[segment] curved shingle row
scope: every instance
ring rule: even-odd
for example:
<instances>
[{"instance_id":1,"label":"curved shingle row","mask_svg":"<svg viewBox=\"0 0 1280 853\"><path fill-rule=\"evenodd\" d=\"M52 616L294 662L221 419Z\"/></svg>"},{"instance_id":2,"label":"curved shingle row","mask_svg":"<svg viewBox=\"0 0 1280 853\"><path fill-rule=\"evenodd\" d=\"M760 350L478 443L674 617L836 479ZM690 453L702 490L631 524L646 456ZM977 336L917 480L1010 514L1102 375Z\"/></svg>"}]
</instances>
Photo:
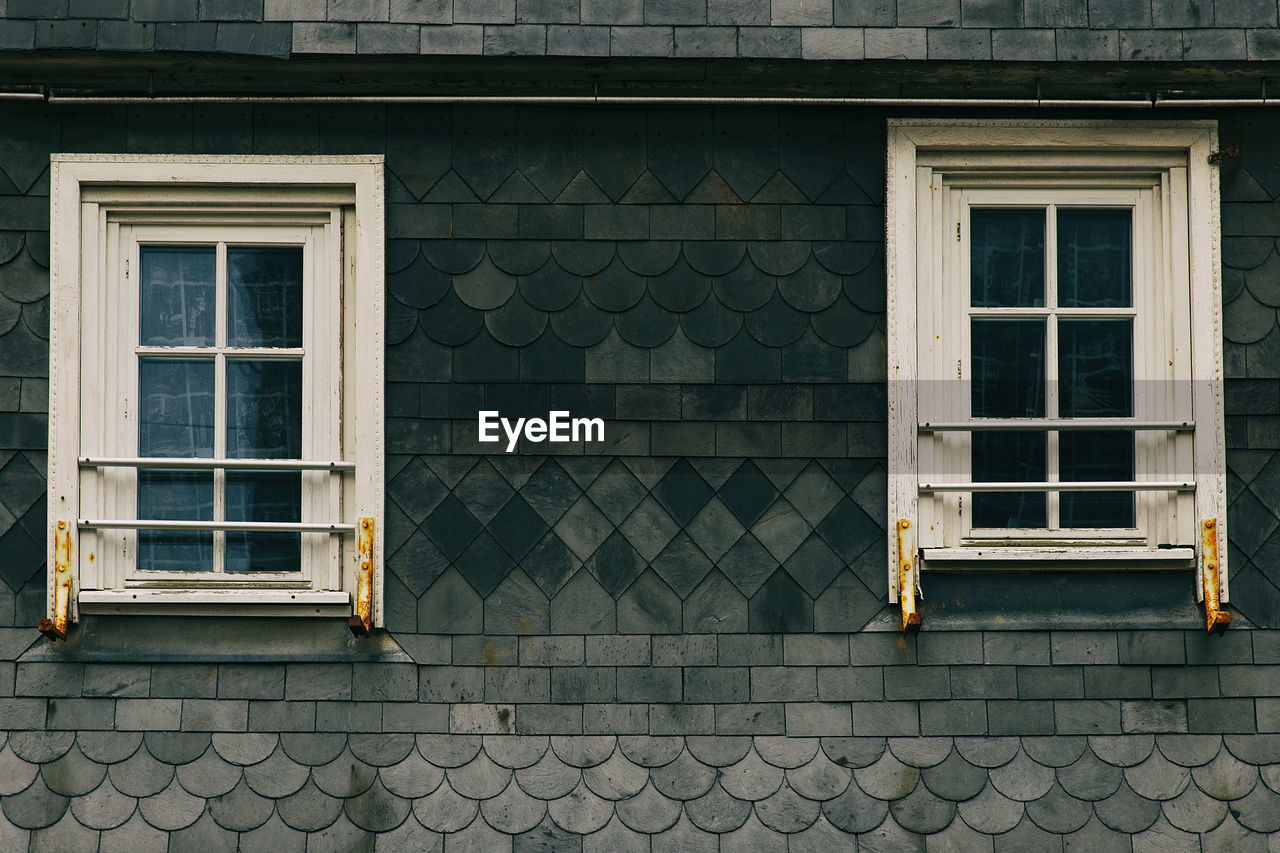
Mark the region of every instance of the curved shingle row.
<instances>
[{"instance_id":1,"label":"curved shingle row","mask_svg":"<svg viewBox=\"0 0 1280 853\"><path fill-rule=\"evenodd\" d=\"M1134 841L1194 844L1212 834L1265 846L1264 834L1280 831L1280 735L1129 735L1105 737L855 738L446 735L378 734L259 734L24 732L10 734L0 753L0 838L17 838L27 832L84 843L99 833L103 847L169 832L223 840L238 832L242 850L274 837L295 843L306 833L312 845L388 833L387 840L416 838L428 850L441 833L505 848L515 838L583 838L584 849L616 849L619 843L649 834L687 850L718 835L770 845L834 842L854 833L874 850L877 843L917 850L926 835L940 842L990 844L983 836L998 836L1022 849L1064 838L1096 850L1134 834Z\"/></svg>"}]
</instances>

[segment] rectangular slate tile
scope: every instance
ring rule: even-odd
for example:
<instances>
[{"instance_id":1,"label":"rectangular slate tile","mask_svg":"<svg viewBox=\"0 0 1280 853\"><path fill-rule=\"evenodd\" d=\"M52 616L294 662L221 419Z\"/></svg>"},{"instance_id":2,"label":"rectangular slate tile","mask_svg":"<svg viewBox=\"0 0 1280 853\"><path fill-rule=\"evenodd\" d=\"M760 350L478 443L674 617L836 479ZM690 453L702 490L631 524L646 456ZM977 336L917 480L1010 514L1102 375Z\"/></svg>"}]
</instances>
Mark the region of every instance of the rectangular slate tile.
<instances>
[{"instance_id":1,"label":"rectangular slate tile","mask_svg":"<svg viewBox=\"0 0 1280 853\"><path fill-rule=\"evenodd\" d=\"M723 736L768 735L781 735L786 733L785 714L784 705L779 703L745 703L741 704L718 705L715 708L715 718L716 734Z\"/></svg>"},{"instance_id":2,"label":"rectangular slate tile","mask_svg":"<svg viewBox=\"0 0 1280 853\"><path fill-rule=\"evenodd\" d=\"M916 663L916 636L894 632L871 632L849 635L850 661L853 665L908 665Z\"/></svg>"},{"instance_id":3,"label":"rectangular slate tile","mask_svg":"<svg viewBox=\"0 0 1280 853\"><path fill-rule=\"evenodd\" d=\"M1253 632L1253 658L1256 663L1263 664L1280 664L1280 631L1272 630Z\"/></svg>"},{"instance_id":4,"label":"rectangular slate tile","mask_svg":"<svg viewBox=\"0 0 1280 853\"><path fill-rule=\"evenodd\" d=\"M784 662L789 666L814 666L848 664L849 660L849 645L847 636L843 634L783 634Z\"/></svg>"},{"instance_id":5,"label":"rectangular slate tile","mask_svg":"<svg viewBox=\"0 0 1280 853\"><path fill-rule=\"evenodd\" d=\"M770 22L770 0L707 0L707 19L709 24L716 25L743 26L767 26Z\"/></svg>"},{"instance_id":6,"label":"rectangular slate tile","mask_svg":"<svg viewBox=\"0 0 1280 853\"><path fill-rule=\"evenodd\" d=\"M817 697L824 701L873 701L884 698L884 668L872 666L818 666L817 671Z\"/></svg>"},{"instance_id":7,"label":"rectangular slate tile","mask_svg":"<svg viewBox=\"0 0 1280 853\"><path fill-rule=\"evenodd\" d=\"M587 205L584 220L584 237L589 240L645 240L650 238L650 216L647 207L638 205L602 205ZM589 55L579 51L573 55ZM549 48L549 53L555 52Z\"/></svg>"},{"instance_id":8,"label":"rectangular slate tile","mask_svg":"<svg viewBox=\"0 0 1280 853\"><path fill-rule=\"evenodd\" d=\"M14 694L18 696L63 697L78 697L83 693L84 669L83 664L70 663L18 662L16 669L16 678Z\"/></svg>"},{"instance_id":9,"label":"rectangular slate tile","mask_svg":"<svg viewBox=\"0 0 1280 853\"><path fill-rule=\"evenodd\" d=\"M651 661L651 638L647 635L605 635L605 636L586 636L586 663L590 666L648 666Z\"/></svg>"},{"instance_id":10,"label":"rectangular slate tile","mask_svg":"<svg viewBox=\"0 0 1280 853\"><path fill-rule=\"evenodd\" d=\"M673 28L674 46L674 56L682 58L731 58L737 55L737 31L735 27L723 26L707 26L687 27L677 26Z\"/></svg>"},{"instance_id":11,"label":"rectangular slate tile","mask_svg":"<svg viewBox=\"0 0 1280 853\"><path fill-rule=\"evenodd\" d=\"M617 418L628 419L674 420L680 419L680 385L648 385L632 384L617 386L615 390L615 409Z\"/></svg>"},{"instance_id":12,"label":"rectangular slate tile","mask_svg":"<svg viewBox=\"0 0 1280 853\"><path fill-rule=\"evenodd\" d=\"M212 698L216 695L217 677L217 665L197 664L156 664L152 666L150 696L158 698Z\"/></svg>"},{"instance_id":13,"label":"rectangular slate tile","mask_svg":"<svg viewBox=\"0 0 1280 853\"><path fill-rule=\"evenodd\" d=\"M988 733L992 736L1033 735L1048 735L1054 733L1055 727L1053 702L1049 700L1016 701L1002 700L988 700L987 705Z\"/></svg>"},{"instance_id":14,"label":"rectangular slate tile","mask_svg":"<svg viewBox=\"0 0 1280 853\"><path fill-rule=\"evenodd\" d=\"M1122 728L1125 733L1141 733L1184 732L1188 731L1187 709L1185 700L1156 700L1152 701L1132 700L1121 702L1121 712Z\"/></svg>"},{"instance_id":15,"label":"rectangular slate tile","mask_svg":"<svg viewBox=\"0 0 1280 853\"><path fill-rule=\"evenodd\" d=\"M932 28L927 31L927 55L930 60L989 60L991 56L991 35L989 30L977 29Z\"/></svg>"},{"instance_id":16,"label":"rectangular slate tile","mask_svg":"<svg viewBox=\"0 0 1280 853\"><path fill-rule=\"evenodd\" d=\"M544 637L520 637L519 642L519 659L528 665L560 667L581 665L584 661L585 653L585 645L583 636L546 636Z\"/></svg>"},{"instance_id":17,"label":"rectangular slate tile","mask_svg":"<svg viewBox=\"0 0 1280 853\"><path fill-rule=\"evenodd\" d=\"M517 22L526 23L576 23L579 19L579 0L520 0L517 5L516 16Z\"/></svg>"},{"instance_id":18,"label":"rectangular slate tile","mask_svg":"<svg viewBox=\"0 0 1280 853\"><path fill-rule=\"evenodd\" d=\"M1054 666L1050 667L1034 666L1032 667L1017 667L1018 697L1024 699L1061 699L1083 698L1084 692L1082 668L1077 666Z\"/></svg>"},{"instance_id":19,"label":"rectangular slate tile","mask_svg":"<svg viewBox=\"0 0 1280 853\"><path fill-rule=\"evenodd\" d=\"M919 706L921 734L926 736L939 735L945 736L974 735L985 735L987 731L986 702L979 699L965 700L937 701L920 701Z\"/></svg>"},{"instance_id":20,"label":"rectangular slate tile","mask_svg":"<svg viewBox=\"0 0 1280 853\"><path fill-rule=\"evenodd\" d=\"M897 23L898 27L918 27L925 26L946 27L957 26L960 22L960 0L898 0Z\"/></svg>"},{"instance_id":21,"label":"rectangular slate tile","mask_svg":"<svg viewBox=\"0 0 1280 853\"><path fill-rule=\"evenodd\" d=\"M1246 698L1208 699L1187 699L1188 729L1191 733L1250 733L1256 731L1254 700Z\"/></svg>"},{"instance_id":22,"label":"rectangular slate tile","mask_svg":"<svg viewBox=\"0 0 1280 853\"><path fill-rule=\"evenodd\" d=\"M367 663L354 666L352 673L352 698L362 701L414 701L418 696L419 681L418 667L411 663L377 664Z\"/></svg>"},{"instance_id":23,"label":"rectangular slate tile","mask_svg":"<svg viewBox=\"0 0 1280 853\"><path fill-rule=\"evenodd\" d=\"M132 0L131 7L133 19L139 21L195 21L198 17L198 0ZM319 12L323 17L323 3ZM8 13L13 14L12 3Z\"/></svg>"},{"instance_id":24,"label":"rectangular slate tile","mask_svg":"<svg viewBox=\"0 0 1280 853\"><path fill-rule=\"evenodd\" d=\"M715 635L703 635L688 635L656 636L652 638L652 658L654 666L714 666L717 659L717 647Z\"/></svg>"},{"instance_id":25,"label":"rectangular slate tile","mask_svg":"<svg viewBox=\"0 0 1280 853\"><path fill-rule=\"evenodd\" d=\"M550 700L559 703L595 703L614 702L617 694L617 680L616 669L612 667L592 667L575 666L571 667L558 667L550 670Z\"/></svg>"},{"instance_id":26,"label":"rectangular slate tile","mask_svg":"<svg viewBox=\"0 0 1280 853\"><path fill-rule=\"evenodd\" d=\"M292 26L285 23L251 23L221 22L217 25L215 49L220 52L281 57L286 57L290 53L292 38Z\"/></svg>"},{"instance_id":27,"label":"rectangular slate tile","mask_svg":"<svg viewBox=\"0 0 1280 853\"><path fill-rule=\"evenodd\" d=\"M781 226L779 205L758 204L756 205L716 205L716 238L735 240L780 240Z\"/></svg>"},{"instance_id":28,"label":"rectangular slate tile","mask_svg":"<svg viewBox=\"0 0 1280 853\"><path fill-rule=\"evenodd\" d=\"M1225 665L1218 668L1220 691L1222 696L1280 696L1280 665Z\"/></svg>"},{"instance_id":29,"label":"rectangular slate tile","mask_svg":"<svg viewBox=\"0 0 1280 853\"><path fill-rule=\"evenodd\" d=\"M1048 632L1034 632L1009 631L1005 632L983 632L984 663L1000 665L1048 665L1050 661L1050 638Z\"/></svg>"},{"instance_id":30,"label":"rectangular slate tile","mask_svg":"<svg viewBox=\"0 0 1280 853\"><path fill-rule=\"evenodd\" d=\"M453 19L454 23L514 23L515 18L516 0L454 0Z\"/></svg>"},{"instance_id":31,"label":"rectangular slate tile","mask_svg":"<svg viewBox=\"0 0 1280 853\"><path fill-rule=\"evenodd\" d=\"M718 656L717 663L722 666L750 666L779 665L783 663L783 635L771 634L758 635L740 634L722 634L717 637Z\"/></svg>"},{"instance_id":32,"label":"rectangular slate tile","mask_svg":"<svg viewBox=\"0 0 1280 853\"><path fill-rule=\"evenodd\" d=\"M770 24L774 26L831 27L833 21L833 3L829 0L777 0L772 0Z\"/></svg>"},{"instance_id":33,"label":"rectangular slate tile","mask_svg":"<svg viewBox=\"0 0 1280 853\"><path fill-rule=\"evenodd\" d=\"M1219 27L1277 27L1277 5L1267 0L1222 0L1214 5L1214 26Z\"/></svg>"},{"instance_id":34,"label":"rectangular slate tile","mask_svg":"<svg viewBox=\"0 0 1280 853\"><path fill-rule=\"evenodd\" d=\"M387 21L389 16L389 0L328 0L327 13L328 20L368 22L372 21Z\"/></svg>"},{"instance_id":35,"label":"rectangular slate tile","mask_svg":"<svg viewBox=\"0 0 1280 853\"><path fill-rule=\"evenodd\" d=\"M1114 30L1060 29L1056 33L1058 61L1116 61L1119 57L1119 39L1118 32Z\"/></svg>"},{"instance_id":36,"label":"rectangular slate tile","mask_svg":"<svg viewBox=\"0 0 1280 853\"><path fill-rule=\"evenodd\" d=\"M280 664L224 664L219 667L218 682L218 694L219 698L242 699L283 699L285 683L285 666Z\"/></svg>"},{"instance_id":37,"label":"rectangular slate tile","mask_svg":"<svg viewBox=\"0 0 1280 853\"><path fill-rule=\"evenodd\" d=\"M853 733L851 707L849 703L798 702L785 704L786 735L790 737L805 737L848 736Z\"/></svg>"},{"instance_id":38,"label":"rectangular slate tile","mask_svg":"<svg viewBox=\"0 0 1280 853\"><path fill-rule=\"evenodd\" d=\"M1258 732L1280 733L1280 699L1270 698L1260 698L1255 700Z\"/></svg>"},{"instance_id":39,"label":"rectangular slate tile","mask_svg":"<svg viewBox=\"0 0 1280 853\"><path fill-rule=\"evenodd\" d=\"M546 51L546 26L539 24L526 24L504 25L486 24L484 28L483 51L486 56L537 56L544 55Z\"/></svg>"},{"instance_id":40,"label":"rectangular slate tile","mask_svg":"<svg viewBox=\"0 0 1280 853\"><path fill-rule=\"evenodd\" d=\"M918 662L922 665L965 664L981 664L983 660L982 634L975 632L948 631L921 631L916 638Z\"/></svg>"},{"instance_id":41,"label":"rectangular slate tile","mask_svg":"<svg viewBox=\"0 0 1280 853\"><path fill-rule=\"evenodd\" d=\"M1057 731L1061 734L1109 734L1121 732L1121 723L1120 702L1116 700L1066 700L1054 700L1054 709Z\"/></svg>"},{"instance_id":42,"label":"rectangular slate tile","mask_svg":"<svg viewBox=\"0 0 1280 853\"><path fill-rule=\"evenodd\" d=\"M708 735L715 734L714 706L706 704L651 704L649 708L650 733L654 735Z\"/></svg>"},{"instance_id":43,"label":"rectangular slate tile","mask_svg":"<svg viewBox=\"0 0 1280 853\"><path fill-rule=\"evenodd\" d=\"M643 24L643 0L580 0L580 19L582 24Z\"/></svg>"},{"instance_id":44,"label":"rectangular slate tile","mask_svg":"<svg viewBox=\"0 0 1280 853\"><path fill-rule=\"evenodd\" d=\"M315 730L316 718L316 703L311 701L249 700L248 730L252 732L310 732Z\"/></svg>"},{"instance_id":45,"label":"rectangular slate tile","mask_svg":"<svg viewBox=\"0 0 1280 853\"><path fill-rule=\"evenodd\" d=\"M947 667L916 666L912 667L889 668L885 670L884 681L885 697L892 700L905 699L950 699L949 671Z\"/></svg>"},{"instance_id":46,"label":"rectangular slate tile","mask_svg":"<svg viewBox=\"0 0 1280 853\"><path fill-rule=\"evenodd\" d=\"M448 24L452 18L452 7L451 0L391 0L389 7L389 20L393 22L428 24Z\"/></svg>"},{"instance_id":47,"label":"rectangular slate tile","mask_svg":"<svg viewBox=\"0 0 1280 853\"><path fill-rule=\"evenodd\" d=\"M1118 663L1123 664L1161 664L1174 665L1186 662L1185 642L1182 631L1121 631L1117 633L1118 647Z\"/></svg>"},{"instance_id":48,"label":"rectangular slate tile","mask_svg":"<svg viewBox=\"0 0 1280 853\"><path fill-rule=\"evenodd\" d=\"M1145 666L1089 666L1084 668L1084 678L1085 694L1086 698L1108 698L1141 699L1152 697L1151 669Z\"/></svg>"},{"instance_id":49,"label":"rectangular slate tile","mask_svg":"<svg viewBox=\"0 0 1280 853\"><path fill-rule=\"evenodd\" d=\"M1028 27L1047 27L1080 28L1089 26L1088 4L1079 0L1024 0L1024 25Z\"/></svg>"},{"instance_id":50,"label":"rectangular slate tile","mask_svg":"<svg viewBox=\"0 0 1280 853\"><path fill-rule=\"evenodd\" d=\"M668 26L611 26L610 31L610 55L617 57L666 57L674 54L674 30Z\"/></svg>"},{"instance_id":51,"label":"rectangular slate tile","mask_svg":"<svg viewBox=\"0 0 1280 853\"><path fill-rule=\"evenodd\" d=\"M653 205L647 206L649 217L648 231L651 238L657 240L709 240L715 238L715 206L704 204L685 204L683 205ZM637 206L628 208L635 211L644 209Z\"/></svg>"},{"instance_id":52,"label":"rectangular slate tile","mask_svg":"<svg viewBox=\"0 0 1280 853\"><path fill-rule=\"evenodd\" d=\"M177 731L181 726L182 699L118 699L116 703L115 727L122 731ZM0 701L0 715L5 715L6 720L10 719L4 712L5 705Z\"/></svg>"},{"instance_id":53,"label":"rectangular slate tile","mask_svg":"<svg viewBox=\"0 0 1280 853\"><path fill-rule=\"evenodd\" d=\"M317 664L307 663L286 664L285 698L293 700L302 699L326 700L347 699L352 698L351 685L351 665L330 663ZM155 678L153 672L153 696Z\"/></svg>"},{"instance_id":54,"label":"rectangular slate tile","mask_svg":"<svg viewBox=\"0 0 1280 853\"><path fill-rule=\"evenodd\" d=\"M483 667L469 666L455 666L424 666L419 668L419 687L418 700L425 702L469 702L480 701L484 694L484 671Z\"/></svg>"},{"instance_id":55,"label":"rectangular slate tile","mask_svg":"<svg viewBox=\"0 0 1280 853\"><path fill-rule=\"evenodd\" d=\"M914 736L919 734L919 702L889 702L851 702L852 720L852 733L857 736Z\"/></svg>"},{"instance_id":56,"label":"rectangular slate tile","mask_svg":"<svg viewBox=\"0 0 1280 853\"><path fill-rule=\"evenodd\" d=\"M816 671L814 667L752 667L750 671L751 693L750 699L755 702L779 701L784 702L811 701L817 699L817 688Z\"/></svg>"},{"instance_id":57,"label":"rectangular slate tile","mask_svg":"<svg viewBox=\"0 0 1280 853\"><path fill-rule=\"evenodd\" d=\"M660 456L716 456L716 425L711 423L675 423L659 422L651 425L650 434L650 443L652 454Z\"/></svg>"},{"instance_id":58,"label":"rectangular slate tile","mask_svg":"<svg viewBox=\"0 0 1280 853\"><path fill-rule=\"evenodd\" d=\"M182 699L181 729L185 731L216 732L241 732L247 730L248 720L248 700L208 699Z\"/></svg>"},{"instance_id":59,"label":"rectangular slate tile","mask_svg":"<svg viewBox=\"0 0 1280 853\"><path fill-rule=\"evenodd\" d=\"M682 699L682 670L678 667L649 667L619 667L617 678L617 697L620 702L676 702Z\"/></svg>"},{"instance_id":60,"label":"rectangular slate tile","mask_svg":"<svg viewBox=\"0 0 1280 853\"><path fill-rule=\"evenodd\" d=\"M97 49L101 51L143 51L152 49L155 35L155 28L147 24L128 21L118 21L107 20L98 22L97 35Z\"/></svg>"},{"instance_id":61,"label":"rectangular slate tile","mask_svg":"<svg viewBox=\"0 0 1280 853\"><path fill-rule=\"evenodd\" d=\"M49 698L48 703L46 727L51 730L111 730L116 727L115 712L116 700L107 698ZM204 700L183 700L187 701L206 701Z\"/></svg>"},{"instance_id":62,"label":"rectangular slate tile","mask_svg":"<svg viewBox=\"0 0 1280 853\"><path fill-rule=\"evenodd\" d=\"M484 698L486 702L499 704L549 702L551 697L550 669L541 667L528 667L523 666L491 669L484 670Z\"/></svg>"},{"instance_id":63,"label":"rectangular slate tile","mask_svg":"<svg viewBox=\"0 0 1280 853\"><path fill-rule=\"evenodd\" d=\"M1203 60L1219 61L1242 60L1247 57L1247 42L1245 30L1238 29L1191 30L1183 30L1183 45L1182 58L1189 60Z\"/></svg>"},{"instance_id":64,"label":"rectangular slate tile","mask_svg":"<svg viewBox=\"0 0 1280 853\"><path fill-rule=\"evenodd\" d=\"M895 25L897 11L896 0L835 0L833 21L836 27L891 27Z\"/></svg>"},{"instance_id":65,"label":"rectangular slate tile","mask_svg":"<svg viewBox=\"0 0 1280 853\"><path fill-rule=\"evenodd\" d=\"M517 709L513 704L492 704L471 703L450 705L450 732L458 734L516 734ZM521 711L529 710L534 722L538 721L540 709L559 706L535 705L521 706ZM580 733L581 727L580 718L565 727L564 733ZM561 718L567 721L573 720L573 714L563 714Z\"/></svg>"},{"instance_id":66,"label":"rectangular slate tile","mask_svg":"<svg viewBox=\"0 0 1280 853\"><path fill-rule=\"evenodd\" d=\"M743 703L749 700L749 676L747 667L728 667L709 666L705 667L686 667L683 672L684 690L683 697L685 702L726 703Z\"/></svg>"},{"instance_id":67,"label":"rectangular slate tile","mask_svg":"<svg viewBox=\"0 0 1280 853\"><path fill-rule=\"evenodd\" d=\"M489 667L514 665L518 663L519 638L515 636L501 635L458 635L453 638L453 665L480 665Z\"/></svg>"},{"instance_id":68,"label":"rectangular slate tile","mask_svg":"<svg viewBox=\"0 0 1280 853\"><path fill-rule=\"evenodd\" d=\"M444 55L477 55L483 51L483 27L479 25L424 25L420 32L420 49L423 54Z\"/></svg>"},{"instance_id":69,"label":"rectangular slate tile","mask_svg":"<svg viewBox=\"0 0 1280 853\"><path fill-rule=\"evenodd\" d=\"M783 422L781 426L782 456L789 458L817 458L843 456L846 445L847 428L844 424L822 423L791 423Z\"/></svg>"},{"instance_id":70,"label":"rectangular slate tile","mask_svg":"<svg viewBox=\"0 0 1280 853\"><path fill-rule=\"evenodd\" d=\"M865 46L864 30L859 27L806 27L801 31L802 58L809 60L859 60L863 58ZM821 235L832 233L830 229L843 227L842 217L835 216L829 208L809 208L788 206L783 208L783 229L784 239L829 239Z\"/></svg>"},{"instance_id":71,"label":"rectangular slate tile","mask_svg":"<svg viewBox=\"0 0 1280 853\"><path fill-rule=\"evenodd\" d=\"M649 706L641 704L587 704L582 706L582 726L584 734L647 734L649 730Z\"/></svg>"},{"instance_id":72,"label":"rectangular slate tile","mask_svg":"<svg viewBox=\"0 0 1280 853\"><path fill-rule=\"evenodd\" d=\"M1219 695L1219 685L1218 668L1211 666L1153 667L1152 672L1152 689L1154 698L1193 697L1215 697Z\"/></svg>"},{"instance_id":73,"label":"rectangular slate tile","mask_svg":"<svg viewBox=\"0 0 1280 853\"><path fill-rule=\"evenodd\" d=\"M1056 35L1054 30L1048 29L1025 30L1021 29L992 30L992 58L997 61L1053 61L1056 57Z\"/></svg>"},{"instance_id":74,"label":"rectangular slate tile","mask_svg":"<svg viewBox=\"0 0 1280 853\"><path fill-rule=\"evenodd\" d=\"M1184 632L1186 647L1186 663L1191 664L1239 664L1252 662L1252 631L1228 632L1221 636L1213 636L1202 630Z\"/></svg>"},{"instance_id":75,"label":"rectangular slate tile","mask_svg":"<svg viewBox=\"0 0 1280 853\"><path fill-rule=\"evenodd\" d=\"M449 730L449 706L445 704L427 704L416 702L385 702L382 711L382 727L384 732L447 733Z\"/></svg>"},{"instance_id":76,"label":"rectangular slate tile","mask_svg":"<svg viewBox=\"0 0 1280 853\"><path fill-rule=\"evenodd\" d=\"M922 60L927 57L927 34L924 28L895 28L891 29L869 28L864 31L864 54L866 59L897 59Z\"/></svg>"},{"instance_id":77,"label":"rectangular slate tile","mask_svg":"<svg viewBox=\"0 0 1280 853\"><path fill-rule=\"evenodd\" d=\"M1053 631L1051 635L1051 659L1053 664L1118 664L1117 641L1115 631Z\"/></svg>"}]
</instances>

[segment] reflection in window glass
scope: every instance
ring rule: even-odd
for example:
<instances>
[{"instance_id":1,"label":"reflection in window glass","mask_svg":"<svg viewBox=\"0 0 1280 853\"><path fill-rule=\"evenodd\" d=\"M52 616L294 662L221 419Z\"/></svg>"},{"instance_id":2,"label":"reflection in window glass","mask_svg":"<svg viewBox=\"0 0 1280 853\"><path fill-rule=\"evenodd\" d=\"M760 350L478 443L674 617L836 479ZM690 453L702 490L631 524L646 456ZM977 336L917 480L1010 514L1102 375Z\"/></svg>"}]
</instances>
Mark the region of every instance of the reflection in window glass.
<instances>
[{"instance_id":1,"label":"reflection in window glass","mask_svg":"<svg viewBox=\"0 0 1280 853\"><path fill-rule=\"evenodd\" d=\"M301 522L301 472L242 472L228 471L226 481L226 517L228 521L277 522ZM226 572L258 571L265 572L299 571L300 567L300 533L249 533L227 532L226 545Z\"/></svg>"},{"instance_id":2,"label":"reflection in window glass","mask_svg":"<svg viewBox=\"0 0 1280 853\"><path fill-rule=\"evenodd\" d=\"M227 252L228 272L228 345L235 347L302 347L303 291L303 252L301 247L230 247Z\"/></svg>"},{"instance_id":3,"label":"reflection in window glass","mask_svg":"<svg viewBox=\"0 0 1280 853\"><path fill-rule=\"evenodd\" d=\"M140 344L147 346L210 346L214 344L215 322L215 285L216 255L214 247L171 247L145 246L140 248Z\"/></svg>"},{"instance_id":4,"label":"reflection in window glass","mask_svg":"<svg viewBox=\"0 0 1280 853\"><path fill-rule=\"evenodd\" d=\"M1064 208L1057 211L1058 303L1064 307L1127 307L1132 305L1131 276L1132 212L1128 209L1078 209Z\"/></svg>"},{"instance_id":5,"label":"reflection in window glass","mask_svg":"<svg viewBox=\"0 0 1280 853\"><path fill-rule=\"evenodd\" d=\"M972 307L1038 307L1044 305L1045 257L1045 209L973 209L970 213L970 269L971 303Z\"/></svg>"},{"instance_id":6,"label":"reflection in window glass","mask_svg":"<svg viewBox=\"0 0 1280 853\"><path fill-rule=\"evenodd\" d=\"M233 458L301 459L302 454L302 361L297 360L228 359L226 376L227 398L227 456Z\"/></svg>"}]
</instances>

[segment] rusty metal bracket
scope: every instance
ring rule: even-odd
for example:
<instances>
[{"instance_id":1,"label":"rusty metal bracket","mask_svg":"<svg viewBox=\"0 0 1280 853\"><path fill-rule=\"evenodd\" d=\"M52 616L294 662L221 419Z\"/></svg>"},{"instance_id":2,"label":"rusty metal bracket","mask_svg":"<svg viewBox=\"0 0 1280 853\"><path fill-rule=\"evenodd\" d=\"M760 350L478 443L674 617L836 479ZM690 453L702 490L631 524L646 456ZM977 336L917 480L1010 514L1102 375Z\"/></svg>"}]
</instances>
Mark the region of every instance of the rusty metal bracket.
<instances>
[{"instance_id":1,"label":"rusty metal bracket","mask_svg":"<svg viewBox=\"0 0 1280 853\"><path fill-rule=\"evenodd\" d=\"M902 631L907 632L914 632L919 630L921 623L921 616L917 609L918 574L915 559L914 538L910 519L901 518L897 522L899 599L902 615Z\"/></svg>"},{"instance_id":2,"label":"rusty metal bracket","mask_svg":"<svg viewBox=\"0 0 1280 853\"><path fill-rule=\"evenodd\" d=\"M1218 532L1215 517L1202 522L1202 567L1203 595L1208 633L1222 635L1230 624L1231 619L1230 614L1220 608L1220 598L1221 582L1218 555Z\"/></svg>"},{"instance_id":3,"label":"rusty metal bracket","mask_svg":"<svg viewBox=\"0 0 1280 853\"><path fill-rule=\"evenodd\" d=\"M39 631L52 640L65 639L68 627L71 596L71 576L70 563L72 546L69 526L65 520L60 520L56 523L55 534L55 588L53 617L40 620L37 627Z\"/></svg>"},{"instance_id":4,"label":"rusty metal bracket","mask_svg":"<svg viewBox=\"0 0 1280 853\"><path fill-rule=\"evenodd\" d=\"M1208 163L1215 164L1227 159L1236 159L1239 155L1239 147L1226 147L1212 152L1208 156Z\"/></svg>"},{"instance_id":5,"label":"rusty metal bracket","mask_svg":"<svg viewBox=\"0 0 1280 853\"><path fill-rule=\"evenodd\" d=\"M366 635L370 632L373 622L373 554L375 522L373 517L362 517L359 522L357 551L358 567L355 613L347 622L355 635Z\"/></svg>"}]
</instances>

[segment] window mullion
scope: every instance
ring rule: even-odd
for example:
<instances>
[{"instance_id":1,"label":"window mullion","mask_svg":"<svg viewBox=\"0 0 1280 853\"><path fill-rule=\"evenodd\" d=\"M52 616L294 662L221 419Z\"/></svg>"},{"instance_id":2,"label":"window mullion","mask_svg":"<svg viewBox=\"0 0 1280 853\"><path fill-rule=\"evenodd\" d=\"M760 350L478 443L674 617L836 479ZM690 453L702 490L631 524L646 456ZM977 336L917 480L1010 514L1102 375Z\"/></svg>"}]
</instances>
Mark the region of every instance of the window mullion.
<instances>
[{"instance_id":1,"label":"window mullion","mask_svg":"<svg viewBox=\"0 0 1280 853\"><path fill-rule=\"evenodd\" d=\"M214 453L216 458L226 458L226 426L227 412L226 389L227 305L227 243L219 241L217 248L216 262L215 325ZM226 470L214 469L214 520L220 522L226 519L225 492ZM226 535L224 531L214 531L214 573L222 573L225 569Z\"/></svg>"},{"instance_id":2,"label":"window mullion","mask_svg":"<svg viewBox=\"0 0 1280 853\"><path fill-rule=\"evenodd\" d=\"M1057 260L1057 207L1051 204L1046 211L1045 258L1045 304L1050 313L1046 316L1045 364L1046 378L1045 417L1052 419L1059 418L1059 379L1057 319L1058 299ZM1046 479L1050 482L1057 482L1059 478L1059 431L1047 431L1046 436ZM1060 492L1050 491L1047 495L1047 522L1050 530L1060 530Z\"/></svg>"}]
</instances>

